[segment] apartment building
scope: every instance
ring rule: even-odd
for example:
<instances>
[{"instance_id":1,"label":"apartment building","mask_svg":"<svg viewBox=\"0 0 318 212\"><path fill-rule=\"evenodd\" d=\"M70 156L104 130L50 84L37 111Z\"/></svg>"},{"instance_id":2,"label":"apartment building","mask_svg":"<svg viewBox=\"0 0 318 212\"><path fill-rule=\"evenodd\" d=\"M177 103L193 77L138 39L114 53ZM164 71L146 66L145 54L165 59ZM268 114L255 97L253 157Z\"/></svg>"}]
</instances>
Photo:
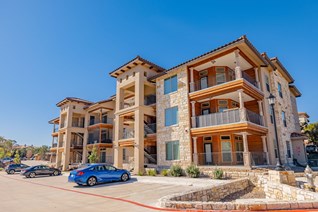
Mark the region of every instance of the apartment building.
<instances>
[{"instance_id":1,"label":"apartment building","mask_svg":"<svg viewBox=\"0 0 318 212\"><path fill-rule=\"evenodd\" d=\"M278 155L274 132L273 118L267 98L271 92L276 96L275 112L278 131L278 140L281 159L284 164L293 165L294 157L299 162L305 162L305 154L299 150L299 144L304 142L300 132L296 100L301 94L294 84L294 80L278 58L269 58L266 53L260 54L244 35L236 40L167 70L153 63L138 56L109 74L116 79L116 95L104 102L94 103L76 98L67 98L57 104L61 109L60 117L51 121L55 125L60 124L60 129L52 134L53 138L52 151L56 152L55 160L57 165L63 164L64 169L73 162L86 162L91 150L91 145L98 143L100 159L109 156L113 156L113 160L101 160L99 161L113 162L115 166L132 169L136 173L143 171L145 164L155 164L161 167L167 167L175 163L185 166L194 163L201 167L228 166L241 166L249 169L254 166L264 166L276 164L276 159ZM76 150L71 144L75 138L82 142L82 149ZM93 116L93 121L105 119L107 123L90 124ZM109 139L107 144L101 141L107 133ZM75 127L71 124L76 123L82 127ZM70 132L74 134L73 140ZM64 123L64 129L60 123Z\"/></svg>"}]
</instances>

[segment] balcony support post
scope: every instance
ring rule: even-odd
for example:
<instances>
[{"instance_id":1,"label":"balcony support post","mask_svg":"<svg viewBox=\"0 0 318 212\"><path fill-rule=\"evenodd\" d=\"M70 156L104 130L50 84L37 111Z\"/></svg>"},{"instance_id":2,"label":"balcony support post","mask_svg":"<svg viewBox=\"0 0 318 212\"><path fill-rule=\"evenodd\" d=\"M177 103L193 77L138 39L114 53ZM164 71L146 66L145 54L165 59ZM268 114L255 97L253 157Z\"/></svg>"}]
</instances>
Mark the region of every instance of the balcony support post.
<instances>
[{"instance_id":1,"label":"balcony support post","mask_svg":"<svg viewBox=\"0 0 318 212\"><path fill-rule=\"evenodd\" d=\"M244 90L240 89L238 91L239 98L240 110L240 120L243 121L247 121L246 112L246 110L244 106L243 93L243 91Z\"/></svg>"},{"instance_id":2,"label":"balcony support post","mask_svg":"<svg viewBox=\"0 0 318 212\"><path fill-rule=\"evenodd\" d=\"M255 68L254 69L255 73L255 77L257 84L258 87L261 91L261 85L260 84L258 72L259 68L257 67Z\"/></svg>"},{"instance_id":3,"label":"balcony support post","mask_svg":"<svg viewBox=\"0 0 318 212\"><path fill-rule=\"evenodd\" d=\"M193 157L193 161L195 165L198 165L198 160L197 145L197 137L193 137L192 140L193 138L193 154L194 152Z\"/></svg>"},{"instance_id":4,"label":"balcony support post","mask_svg":"<svg viewBox=\"0 0 318 212\"><path fill-rule=\"evenodd\" d=\"M243 146L244 150L243 155L244 166L248 168L251 168L251 155L249 151L248 145L247 134L248 133L244 132L242 133L243 141Z\"/></svg>"},{"instance_id":5,"label":"balcony support post","mask_svg":"<svg viewBox=\"0 0 318 212\"><path fill-rule=\"evenodd\" d=\"M195 101L191 101L192 117L191 115L192 128L195 128L196 127L196 123L195 108L195 104L196 102Z\"/></svg>"},{"instance_id":6,"label":"balcony support post","mask_svg":"<svg viewBox=\"0 0 318 212\"><path fill-rule=\"evenodd\" d=\"M235 70L235 78L238 79L242 78L242 73L240 65L240 61L239 57L240 58L239 54L239 50L236 50L234 51L235 55L235 65L236 63Z\"/></svg>"},{"instance_id":7,"label":"balcony support post","mask_svg":"<svg viewBox=\"0 0 318 212\"><path fill-rule=\"evenodd\" d=\"M194 68L190 68L190 92L193 92L194 90L194 74L193 71L194 73Z\"/></svg>"},{"instance_id":8,"label":"balcony support post","mask_svg":"<svg viewBox=\"0 0 318 212\"><path fill-rule=\"evenodd\" d=\"M135 124L134 129L135 133L134 145L134 173L137 174L144 171L144 114L143 110L139 109L135 111Z\"/></svg>"},{"instance_id":9,"label":"balcony support post","mask_svg":"<svg viewBox=\"0 0 318 212\"><path fill-rule=\"evenodd\" d=\"M263 110L262 101L260 100L256 102L258 102L259 109L259 113L261 117L261 123L263 126L265 122L264 119Z\"/></svg>"},{"instance_id":10,"label":"balcony support post","mask_svg":"<svg viewBox=\"0 0 318 212\"><path fill-rule=\"evenodd\" d=\"M269 157L266 141L266 136L261 136L262 140L263 148L263 150L266 156L266 160L268 166L269 164Z\"/></svg>"}]
</instances>

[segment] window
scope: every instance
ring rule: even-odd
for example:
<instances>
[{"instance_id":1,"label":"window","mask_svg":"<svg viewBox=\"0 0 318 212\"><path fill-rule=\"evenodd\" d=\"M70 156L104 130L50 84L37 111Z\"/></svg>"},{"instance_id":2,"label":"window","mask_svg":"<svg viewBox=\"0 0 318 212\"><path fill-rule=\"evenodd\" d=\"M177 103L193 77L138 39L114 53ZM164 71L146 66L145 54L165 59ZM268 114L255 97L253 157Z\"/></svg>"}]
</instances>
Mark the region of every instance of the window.
<instances>
[{"instance_id":1,"label":"window","mask_svg":"<svg viewBox=\"0 0 318 212\"><path fill-rule=\"evenodd\" d=\"M267 91L270 92L270 89L269 78L266 74L265 76L265 80L266 86Z\"/></svg>"},{"instance_id":2,"label":"window","mask_svg":"<svg viewBox=\"0 0 318 212\"><path fill-rule=\"evenodd\" d=\"M273 112L270 106L269 111L270 109L269 113L270 111L270 118L272 125L274 123Z\"/></svg>"},{"instance_id":3,"label":"window","mask_svg":"<svg viewBox=\"0 0 318 212\"><path fill-rule=\"evenodd\" d=\"M217 86L219 84L225 83L226 81L225 68L221 67L217 68L216 69L216 82Z\"/></svg>"},{"instance_id":4,"label":"window","mask_svg":"<svg viewBox=\"0 0 318 212\"><path fill-rule=\"evenodd\" d=\"M218 100L218 112L222 112L228 109L228 101L226 100Z\"/></svg>"},{"instance_id":5,"label":"window","mask_svg":"<svg viewBox=\"0 0 318 212\"><path fill-rule=\"evenodd\" d=\"M291 148L290 141L286 141L287 153L287 157L290 158L291 158Z\"/></svg>"},{"instance_id":6,"label":"window","mask_svg":"<svg viewBox=\"0 0 318 212\"><path fill-rule=\"evenodd\" d=\"M171 77L164 80L164 94L168 94L172 92L177 91L177 75L175 75Z\"/></svg>"},{"instance_id":7,"label":"window","mask_svg":"<svg viewBox=\"0 0 318 212\"><path fill-rule=\"evenodd\" d=\"M174 125L178 123L178 108L177 106L175 107L165 109L165 126L169 126Z\"/></svg>"},{"instance_id":8,"label":"window","mask_svg":"<svg viewBox=\"0 0 318 212\"><path fill-rule=\"evenodd\" d=\"M179 141L170 141L172 142L167 142L166 145L166 160L179 160Z\"/></svg>"},{"instance_id":9,"label":"window","mask_svg":"<svg viewBox=\"0 0 318 212\"><path fill-rule=\"evenodd\" d=\"M126 76L126 80L128 80L129 76L127 74Z\"/></svg>"},{"instance_id":10,"label":"window","mask_svg":"<svg viewBox=\"0 0 318 212\"><path fill-rule=\"evenodd\" d=\"M287 127L286 116L284 111L282 111L282 119L284 127Z\"/></svg>"},{"instance_id":11,"label":"window","mask_svg":"<svg viewBox=\"0 0 318 212\"><path fill-rule=\"evenodd\" d=\"M280 83L278 83L278 92L280 97L283 98L282 88Z\"/></svg>"},{"instance_id":12,"label":"window","mask_svg":"<svg viewBox=\"0 0 318 212\"><path fill-rule=\"evenodd\" d=\"M144 76L147 77L147 72L144 72Z\"/></svg>"},{"instance_id":13,"label":"window","mask_svg":"<svg viewBox=\"0 0 318 212\"><path fill-rule=\"evenodd\" d=\"M126 159L126 149L124 147L123 152L123 161L127 160Z\"/></svg>"}]
</instances>

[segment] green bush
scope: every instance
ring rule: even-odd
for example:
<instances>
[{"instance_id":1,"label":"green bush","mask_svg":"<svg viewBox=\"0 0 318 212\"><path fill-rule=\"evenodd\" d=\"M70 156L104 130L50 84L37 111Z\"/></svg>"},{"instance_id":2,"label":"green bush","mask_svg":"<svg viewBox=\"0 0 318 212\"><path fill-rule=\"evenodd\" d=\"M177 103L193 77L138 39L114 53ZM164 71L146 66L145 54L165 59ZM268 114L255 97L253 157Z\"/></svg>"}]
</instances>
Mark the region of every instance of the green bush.
<instances>
[{"instance_id":1,"label":"green bush","mask_svg":"<svg viewBox=\"0 0 318 212\"><path fill-rule=\"evenodd\" d=\"M144 172L140 171L138 172L138 176L143 176L144 174Z\"/></svg>"},{"instance_id":2,"label":"green bush","mask_svg":"<svg viewBox=\"0 0 318 212\"><path fill-rule=\"evenodd\" d=\"M213 178L216 179L222 179L223 175L223 170L218 168L216 168L215 170L214 168L213 174Z\"/></svg>"},{"instance_id":3,"label":"green bush","mask_svg":"<svg viewBox=\"0 0 318 212\"><path fill-rule=\"evenodd\" d=\"M192 164L190 165L186 168L186 172L188 176L192 178L196 178L199 177L200 173L200 171L198 167L196 165Z\"/></svg>"},{"instance_id":4,"label":"green bush","mask_svg":"<svg viewBox=\"0 0 318 212\"><path fill-rule=\"evenodd\" d=\"M170 172L171 176L178 177L182 175L182 169L180 165L172 165L170 168Z\"/></svg>"},{"instance_id":5,"label":"green bush","mask_svg":"<svg viewBox=\"0 0 318 212\"><path fill-rule=\"evenodd\" d=\"M170 171L166 169L162 169L164 170L161 170L161 175L164 176L168 176L169 172Z\"/></svg>"},{"instance_id":6,"label":"green bush","mask_svg":"<svg viewBox=\"0 0 318 212\"><path fill-rule=\"evenodd\" d=\"M157 172L156 174L156 170L152 169L148 169L150 170L147 170L147 175L150 176L156 176Z\"/></svg>"},{"instance_id":7,"label":"green bush","mask_svg":"<svg viewBox=\"0 0 318 212\"><path fill-rule=\"evenodd\" d=\"M4 168L0 168L0 171L4 170L2 169Z\"/></svg>"}]
</instances>

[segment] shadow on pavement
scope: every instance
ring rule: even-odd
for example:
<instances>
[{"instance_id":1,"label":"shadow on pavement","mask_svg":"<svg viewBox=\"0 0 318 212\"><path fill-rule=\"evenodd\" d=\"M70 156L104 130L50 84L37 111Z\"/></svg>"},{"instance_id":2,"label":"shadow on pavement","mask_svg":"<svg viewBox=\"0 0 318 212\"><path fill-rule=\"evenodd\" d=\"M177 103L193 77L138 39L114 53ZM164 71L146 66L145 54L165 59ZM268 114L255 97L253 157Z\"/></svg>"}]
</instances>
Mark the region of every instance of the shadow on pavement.
<instances>
[{"instance_id":1,"label":"shadow on pavement","mask_svg":"<svg viewBox=\"0 0 318 212\"><path fill-rule=\"evenodd\" d=\"M131 178L131 179L125 182L119 181L113 182L109 182L98 184L94 186L90 187L91 186L81 185L76 185L72 187L76 188L100 188L105 187L118 185L122 185L129 184L137 182L137 179L135 178Z\"/></svg>"}]
</instances>

